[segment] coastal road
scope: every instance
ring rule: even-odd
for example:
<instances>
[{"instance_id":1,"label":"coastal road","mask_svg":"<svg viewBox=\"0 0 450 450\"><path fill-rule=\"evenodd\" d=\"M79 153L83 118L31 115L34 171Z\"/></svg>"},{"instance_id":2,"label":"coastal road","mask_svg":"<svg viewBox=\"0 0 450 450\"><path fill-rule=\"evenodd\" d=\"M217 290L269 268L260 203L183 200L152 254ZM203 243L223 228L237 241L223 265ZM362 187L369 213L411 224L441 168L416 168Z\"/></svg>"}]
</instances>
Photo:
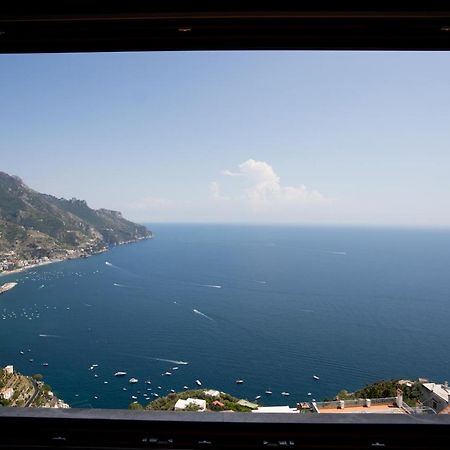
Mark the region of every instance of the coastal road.
<instances>
[{"instance_id":1,"label":"coastal road","mask_svg":"<svg viewBox=\"0 0 450 450\"><path fill-rule=\"evenodd\" d=\"M30 382L31 380L34 390L33 394L30 398L26 403L24 407L30 407L30 406L33 402L38 394L39 390L35 380L31 379Z\"/></svg>"}]
</instances>

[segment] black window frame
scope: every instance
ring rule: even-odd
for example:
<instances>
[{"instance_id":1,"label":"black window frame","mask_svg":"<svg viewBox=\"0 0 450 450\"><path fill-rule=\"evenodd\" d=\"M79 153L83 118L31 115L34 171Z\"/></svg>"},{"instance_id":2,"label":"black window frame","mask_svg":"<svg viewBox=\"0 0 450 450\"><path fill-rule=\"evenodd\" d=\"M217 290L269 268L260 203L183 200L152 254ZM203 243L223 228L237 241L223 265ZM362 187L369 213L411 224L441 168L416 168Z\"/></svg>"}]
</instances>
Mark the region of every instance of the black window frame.
<instances>
[{"instance_id":1,"label":"black window frame","mask_svg":"<svg viewBox=\"0 0 450 450\"><path fill-rule=\"evenodd\" d=\"M192 2L181 7L172 1L150 3L145 8L130 1L120 7L92 5L88 8L61 5L48 8L42 3L20 8L11 3L0 7L0 54L26 53L225 50L355 50L450 51L450 8L444 8L437 2L428 2L422 6L406 7L394 2L384 5L380 2L364 2L356 7L349 2L303 2L299 5L281 1L257 8L248 4L235 5L231 2ZM57 410L0 408L0 448L243 448L447 448L450 428L449 415L421 416L362 414L329 415L275 414L179 413L108 410Z\"/></svg>"}]
</instances>

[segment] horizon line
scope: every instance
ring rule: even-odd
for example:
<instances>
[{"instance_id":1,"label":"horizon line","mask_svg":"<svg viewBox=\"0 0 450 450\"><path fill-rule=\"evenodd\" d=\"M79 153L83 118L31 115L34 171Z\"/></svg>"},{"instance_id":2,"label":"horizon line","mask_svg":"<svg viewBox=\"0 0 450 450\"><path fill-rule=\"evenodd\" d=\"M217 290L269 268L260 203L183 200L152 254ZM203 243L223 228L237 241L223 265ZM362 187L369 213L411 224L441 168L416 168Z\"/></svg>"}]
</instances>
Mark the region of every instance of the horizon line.
<instances>
[{"instance_id":1,"label":"horizon line","mask_svg":"<svg viewBox=\"0 0 450 450\"><path fill-rule=\"evenodd\" d=\"M238 222L192 221L162 221L140 220L135 222L140 224L169 225L193 225L244 226L260 226L264 227L271 226L290 227L321 228L369 228L398 229L436 230L446 230L450 231L450 224L446 225L438 224L382 224L356 223L315 223L269 222Z\"/></svg>"}]
</instances>

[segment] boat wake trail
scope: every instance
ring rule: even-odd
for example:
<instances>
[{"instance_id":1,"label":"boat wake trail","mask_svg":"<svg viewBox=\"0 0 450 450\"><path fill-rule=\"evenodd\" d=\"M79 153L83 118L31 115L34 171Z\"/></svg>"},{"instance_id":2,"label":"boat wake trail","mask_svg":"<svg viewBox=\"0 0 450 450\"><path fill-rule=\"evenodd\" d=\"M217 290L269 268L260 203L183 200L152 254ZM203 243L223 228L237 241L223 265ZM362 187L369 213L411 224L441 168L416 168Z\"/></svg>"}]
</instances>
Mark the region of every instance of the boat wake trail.
<instances>
[{"instance_id":1,"label":"boat wake trail","mask_svg":"<svg viewBox=\"0 0 450 450\"><path fill-rule=\"evenodd\" d=\"M121 267L117 266L113 264L108 261L105 261L105 265L106 265L109 267L113 268L126 274L129 276L137 278L142 279L143 277L139 275Z\"/></svg>"},{"instance_id":2,"label":"boat wake trail","mask_svg":"<svg viewBox=\"0 0 450 450\"><path fill-rule=\"evenodd\" d=\"M39 337L48 338L62 338L62 336L50 334L39 334Z\"/></svg>"},{"instance_id":3,"label":"boat wake trail","mask_svg":"<svg viewBox=\"0 0 450 450\"><path fill-rule=\"evenodd\" d=\"M152 357L151 359L163 362L167 362L180 365L187 365L190 364L186 361L173 360L169 359L160 358Z\"/></svg>"},{"instance_id":4,"label":"boat wake trail","mask_svg":"<svg viewBox=\"0 0 450 450\"><path fill-rule=\"evenodd\" d=\"M117 283L113 283L113 286L118 287L126 288L127 286Z\"/></svg>"},{"instance_id":5,"label":"boat wake trail","mask_svg":"<svg viewBox=\"0 0 450 450\"><path fill-rule=\"evenodd\" d=\"M205 287L213 288L217 289L221 289L223 287L220 285L213 285L207 284L203 284L198 286Z\"/></svg>"},{"instance_id":6,"label":"boat wake trail","mask_svg":"<svg viewBox=\"0 0 450 450\"><path fill-rule=\"evenodd\" d=\"M196 309L193 309L193 311L194 313L199 315L211 321L214 321L214 319L213 319L207 315Z\"/></svg>"},{"instance_id":7,"label":"boat wake trail","mask_svg":"<svg viewBox=\"0 0 450 450\"><path fill-rule=\"evenodd\" d=\"M164 362L168 362L173 364L182 365L187 365L190 363L187 361L176 360L154 357L145 355L141 355L130 353L117 352L116 354L118 355L136 358L140 359L157 361Z\"/></svg>"}]
</instances>

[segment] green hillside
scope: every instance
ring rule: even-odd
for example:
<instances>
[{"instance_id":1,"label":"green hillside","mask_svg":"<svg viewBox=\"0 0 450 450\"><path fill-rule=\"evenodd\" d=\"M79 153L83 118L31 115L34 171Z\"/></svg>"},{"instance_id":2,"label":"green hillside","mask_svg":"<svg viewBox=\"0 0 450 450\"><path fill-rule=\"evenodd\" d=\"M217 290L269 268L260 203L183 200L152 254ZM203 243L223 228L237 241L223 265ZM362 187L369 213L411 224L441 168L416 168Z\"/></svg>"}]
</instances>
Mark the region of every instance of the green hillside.
<instances>
[{"instance_id":1,"label":"green hillside","mask_svg":"<svg viewBox=\"0 0 450 450\"><path fill-rule=\"evenodd\" d=\"M0 261L9 261L30 260L42 258L61 258L81 256L104 250L109 246L151 237L151 233L146 227L129 221L123 218L120 212L103 209L95 210L89 207L85 201L74 199L69 200L39 193L26 186L20 178L0 172Z\"/></svg>"}]
</instances>

